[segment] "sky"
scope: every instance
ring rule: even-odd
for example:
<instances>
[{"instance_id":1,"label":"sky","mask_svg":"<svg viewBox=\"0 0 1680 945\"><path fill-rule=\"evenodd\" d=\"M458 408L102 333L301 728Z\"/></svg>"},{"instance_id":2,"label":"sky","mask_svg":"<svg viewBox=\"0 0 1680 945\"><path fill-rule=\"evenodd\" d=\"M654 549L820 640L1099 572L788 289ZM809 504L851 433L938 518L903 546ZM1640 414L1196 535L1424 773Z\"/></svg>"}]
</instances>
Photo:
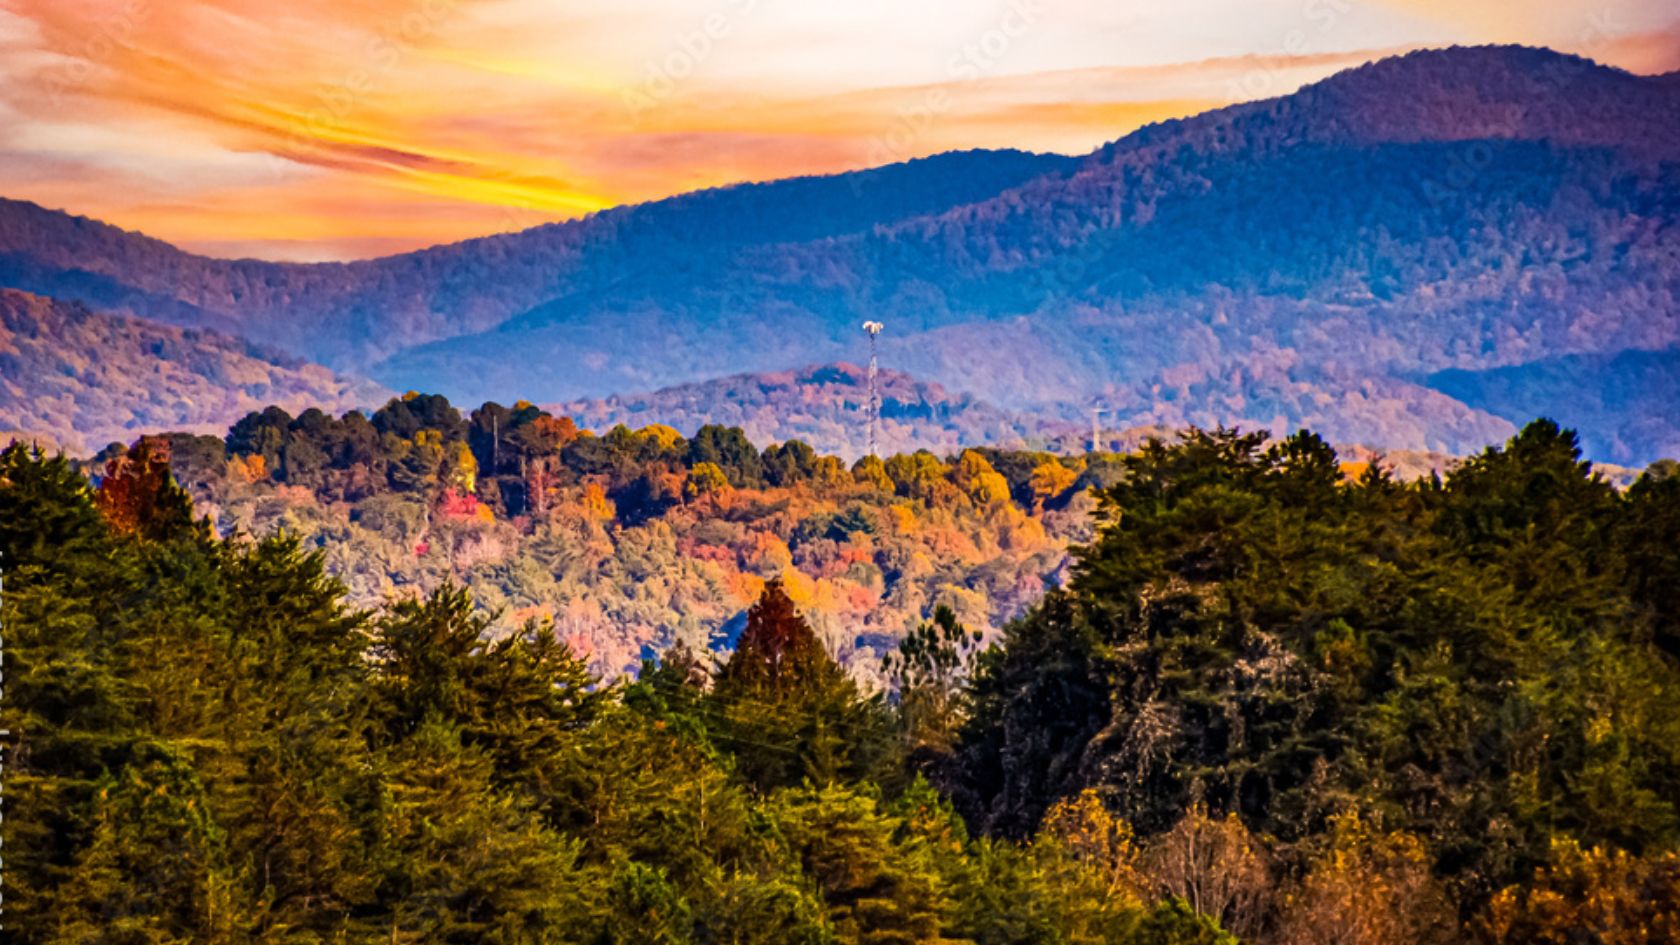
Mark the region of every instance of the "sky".
<instances>
[{"instance_id":1,"label":"sky","mask_svg":"<svg viewBox=\"0 0 1680 945\"><path fill-rule=\"evenodd\" d=\"M564 0L0 0L0 194L104 220L209 255L314 260L368 257L528 226L703 187L873 166L953 149L1007 147L1080 154L1151 122L1284 93L1350 66L1414 48L1504 41L1551 46L1644 74L1680 70L1680 9L1669 0L1058 0Z\"/></svg>"}]
</instances>

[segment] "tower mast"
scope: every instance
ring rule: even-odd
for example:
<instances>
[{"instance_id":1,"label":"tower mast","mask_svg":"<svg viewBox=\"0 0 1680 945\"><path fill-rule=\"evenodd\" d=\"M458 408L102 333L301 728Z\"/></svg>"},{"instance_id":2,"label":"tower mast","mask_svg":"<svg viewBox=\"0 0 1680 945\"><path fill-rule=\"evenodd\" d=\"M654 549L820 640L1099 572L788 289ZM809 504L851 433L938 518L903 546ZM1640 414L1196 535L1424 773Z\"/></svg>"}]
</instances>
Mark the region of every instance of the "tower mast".
<instances>
[{"instance_id":1,"label":"tower mast","mask_svg":"<svg viewBox=\"0 0 1680 945\"><path fill-rule=\"evenodd\" d=\"M880 402L877 384L878 364L878 336L885 326L879 321L865 321L861 327L868 334L870 343L870 356L867 375L868 389L868 429L867 436L868 452L870 456L878 456L878 426L880 407Z\"/></svg>"}]
</instances>

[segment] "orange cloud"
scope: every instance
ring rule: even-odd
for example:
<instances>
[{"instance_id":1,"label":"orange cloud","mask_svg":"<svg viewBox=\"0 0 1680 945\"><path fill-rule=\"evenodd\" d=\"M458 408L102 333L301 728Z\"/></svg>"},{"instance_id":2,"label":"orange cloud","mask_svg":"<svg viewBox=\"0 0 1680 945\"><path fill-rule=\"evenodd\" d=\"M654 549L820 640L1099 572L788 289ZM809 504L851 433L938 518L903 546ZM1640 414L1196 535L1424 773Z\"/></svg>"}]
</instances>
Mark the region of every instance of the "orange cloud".
<instances>
[{"instance_id":1,"label":"orange cloud","mask_svg":"<svg viewBox=\"0 0 1680 945\"><path fill-rule=\"evenodd\" d=\"M1387 50L1376 35L1323 35L1295 55L1211 55L1183 37L1226 30L1228 48L1265 16L1278 16L1276 36L1300 21L1299 4L1268 0L1195 0L1141 23L1098 0L1060 0L1010 38L998 13L969 7L904 10L885 0L857 0L842 7L717 0L707 10L673 0L577 0L560 11L540 0L0 0L0 193L69 208L208 252L316 258L390 252L573 216L603 207L742 180L838 171L955 148L986 146L1081 152L1148 123L1240 100L1280 94ZM1451 24L1450 33L1522 29L1524 11L1427 0L1382 0L1399 15ZM1673 62L1672 35L1617 28L1598 37L1602 55L1641 66ZM1597 0L1621 12L1632 0Z\"/></svg>"}]
</instances>

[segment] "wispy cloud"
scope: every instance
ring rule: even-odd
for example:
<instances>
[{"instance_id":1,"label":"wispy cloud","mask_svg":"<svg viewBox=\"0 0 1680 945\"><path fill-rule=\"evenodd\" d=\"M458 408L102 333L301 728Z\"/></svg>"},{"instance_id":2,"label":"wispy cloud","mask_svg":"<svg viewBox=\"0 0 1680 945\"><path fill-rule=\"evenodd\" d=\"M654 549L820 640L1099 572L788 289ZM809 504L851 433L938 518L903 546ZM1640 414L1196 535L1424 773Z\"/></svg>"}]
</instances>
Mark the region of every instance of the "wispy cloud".
<instances>
[{"instance_id":1,"label":"wispy cloud","mask_svg":"<svg viewBox=\"0 0 1680 945\"><path fill-rule=\"evenodd\" d=\"M314 257L385 252L521 226L702 186L850 168L961 147L1008 146L1077 153L1151 122L1259 95L1279 94L1389 49L1444 42L1518 39L1573 48L1643 72L1675 68L1675 35L1655 2L1563 0L1538 13L1531 4L1385 0L1357 6L1348 0L1184 0L1170 8L1093 0L1010 0L906 6L894 0L822 5L775 0L578 0L565 6L530 0L0 0L0 192L112 220L207 252Z\"/></svg>"}]
</instances>

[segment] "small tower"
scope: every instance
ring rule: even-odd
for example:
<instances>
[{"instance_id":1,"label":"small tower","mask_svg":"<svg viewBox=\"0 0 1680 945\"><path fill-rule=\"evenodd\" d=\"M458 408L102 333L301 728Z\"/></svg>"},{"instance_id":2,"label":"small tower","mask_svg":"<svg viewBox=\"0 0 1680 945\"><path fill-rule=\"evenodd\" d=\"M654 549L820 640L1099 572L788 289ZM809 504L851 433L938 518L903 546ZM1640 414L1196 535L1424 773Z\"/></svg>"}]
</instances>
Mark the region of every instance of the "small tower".
<instances>
[{"instance_id":1,"label":"small tower","mask_svg":"<svg viewBox=\"0 0 1680 945\"><path fill-rule=\"evenodd\" d=\"M870 343L870 355L867 378L868 384L868 429L867 436L868 452L870 456L878 456L878 447L877 432L880 408L880 402L877 384L878 362L878 336L884 328L883 323L876 321L865 321L861 327L868 334Z\"/></svg>"}]
</instances>

